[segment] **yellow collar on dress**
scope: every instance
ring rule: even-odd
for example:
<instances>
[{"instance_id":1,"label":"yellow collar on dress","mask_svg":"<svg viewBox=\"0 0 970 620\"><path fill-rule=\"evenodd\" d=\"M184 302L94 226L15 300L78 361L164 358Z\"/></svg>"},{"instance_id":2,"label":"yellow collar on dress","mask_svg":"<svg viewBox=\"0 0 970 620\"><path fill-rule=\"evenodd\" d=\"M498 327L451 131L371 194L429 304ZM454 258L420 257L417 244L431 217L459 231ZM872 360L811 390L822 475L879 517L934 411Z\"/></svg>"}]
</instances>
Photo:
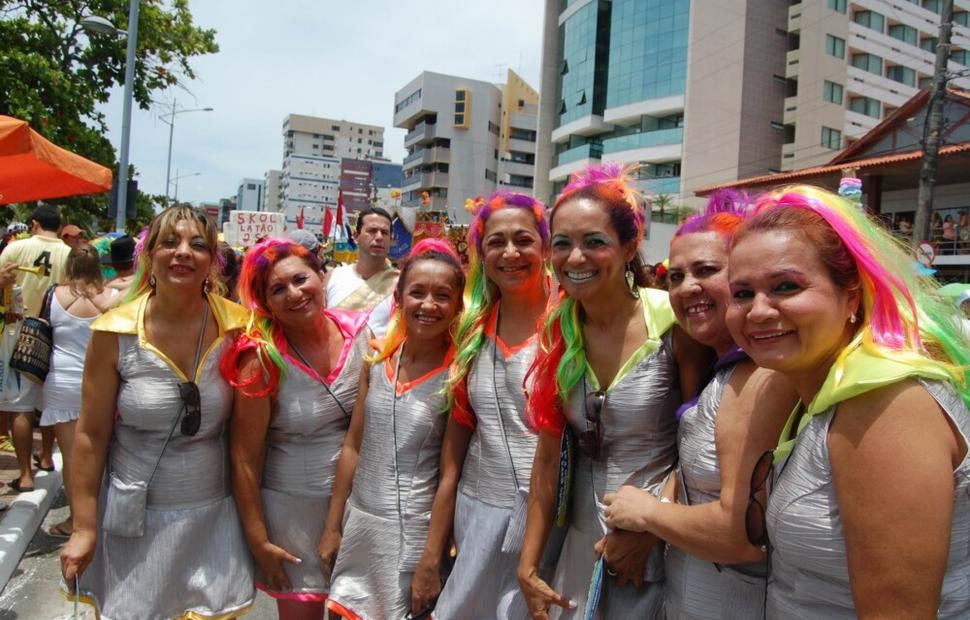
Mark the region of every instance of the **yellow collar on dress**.
<instances>
[{"instance_id":1,"label":"yellow collar on dress","mask_svg":"<svg viewBox=\"0 0 970 620\"><path fill-rule=\"evenodd\" d=\"M152 292L148 292L123 305L106 312L92 323L91 330L125 334L137 334L139 324ZM219 296L208 294L208 299L211 310L219 326L220 336L231 330L245 329L251 314L240 305Z\"/></svg>"},{"instance_id":2,"label":"yellow collar on dress","mask_svg":"<svg viewBox=\"0 0 970 620\"><path fill-rule=\"evenodd\" d=\"M794 433L793 428L802 404L798 403L783 428L778 445L774 451L776 464L789 456L797 438L813 416L824 413L838 403L909 378L920 377L932 380L948 382L952 379L944 370L930 366L918 367L906 362L894 360L864 347L860 335L847 346L850 350L843 360L834 364L830 369L821 387L802 416Z\"/></svg>"}]
</instances>

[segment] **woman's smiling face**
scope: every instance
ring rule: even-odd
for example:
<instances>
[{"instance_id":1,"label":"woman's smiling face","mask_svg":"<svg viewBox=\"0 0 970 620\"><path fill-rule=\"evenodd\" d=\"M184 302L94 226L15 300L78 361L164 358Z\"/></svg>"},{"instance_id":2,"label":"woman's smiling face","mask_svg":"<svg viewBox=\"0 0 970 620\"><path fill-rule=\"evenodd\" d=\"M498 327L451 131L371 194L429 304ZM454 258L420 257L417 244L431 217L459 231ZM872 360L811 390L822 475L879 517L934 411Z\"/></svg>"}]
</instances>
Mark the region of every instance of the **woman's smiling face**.
<instances>
[{"instance_id":1,"label":"woman's smiling face","mask_svg":"<svg viewBox=\"0 0 970 620\"><path fill-rule=\"evenodd\" d=\"M599 201L585 198L568 201L556 208L552 223L551 246L551 262L560 283L568 295L581 303L585 300L595 298L621 286L625 288L624 273L636 250L635 243L622 244L609 216L608 208Z\"/></svg>"},{"instance_id":2,"label":"woman's smiling face","mask_svg":"<svg viewBox=\"0 0 970 620\"><path fill-rule=\"evenodd\" d=\"M777 370L795 379L801 376L825 376L834 360L851 339L855 327L849 322L859 306L858 293L840 289L832 280L816 249L800 235L782 230L755 231L742 237L731 250L729 262L731 301L727 311L727 323L735 342L748 353L759 366Z\"/></svg>"}]
</instances>

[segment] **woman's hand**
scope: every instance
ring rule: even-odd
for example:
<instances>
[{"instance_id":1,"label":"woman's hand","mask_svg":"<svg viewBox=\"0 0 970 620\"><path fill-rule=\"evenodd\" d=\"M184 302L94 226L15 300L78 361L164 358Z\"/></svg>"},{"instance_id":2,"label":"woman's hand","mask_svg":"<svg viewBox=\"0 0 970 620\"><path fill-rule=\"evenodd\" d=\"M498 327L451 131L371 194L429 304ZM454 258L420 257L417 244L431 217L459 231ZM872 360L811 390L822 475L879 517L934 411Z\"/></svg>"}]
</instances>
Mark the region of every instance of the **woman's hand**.
<instances>
[{"instance_id":1,"label":"woman's hand","mask_svg":"<svg viewBox=\"0 0 970 620\"><path fill-rule=\"evenodd\" d=\"M441 582L438 564L423 560L416 567L411 584L411 614L418 614L432 605L440 593L441 589Z\"/></svg>"},{"instance_id":2,"label":"woman's hand","mask_svg":"<svg viewBox=\"0 0 970 620\"><path fill-rule=\"evenodd\" d=\"M325 528L318 547L318 551L322 566L323 571L328 581L332 579L332 573L342 539L342 534L338 531Z\"/></svg>"},{"instance_id":3,"label":"woman's hand","mask_svg":"<svg viewBox=\"0 0 970 620\"><path fill-rule=\"evenodd\" d=\"M282 548L266 540L260 545L253 549L253 554L262 576L265 585L272 590L279 592L285 592L290 590L292 586L283 567L283 562L288 562L297 565L301 564L302 560L294 556Z\"/></svg>"},{"instance_id":4,"label":"woman's hand","mask_svg":"<svg viewBox=\"0 0 970 620\"><path fill-rule=\"evenodd\" d=\"M657 498L651 493L630 485L624 485L615 493L606 494L603 501L606 507L604 513L606 520L607 526L613 529L635 532L644 532L648 530L647 523L647 514L659 504Z\"/></svg>"},{"instance_id":5,"label":"woman's hand","mask_svg":"<svg viewBox=\"0 0 970 620\"><path fill-rule=\"evenodd\" d=\"M556 592L543 580L539 577L535 568L525 572L519 571L519 583L528 607L530 615L533 620L549 620L548 612L552 604L563 608L576 609L576 603Z\"/></svg>"},{"instance_id":6,"label":"woman's hand","mask_svg":"<svg viewBox=\"0 0 970 620\"><path fill-rule=\"evenodd\" d=\"M75 528L69 540L60 553L61 572L69 590L73 591L75 578L81 576L93 558L97 540L96 532Z\"/></svg>"},{"instance_id":7,"label":"woman's hand","mask_svg":"<svg viewBox=\"0 0 970 620\"><path fill-rule=\"evenodd\" d=\"M614 577L620 587L630 582L637 588L642 587L645 568L650 552L657 541L657 537L648 532L632 532L624 530L616 530L610 532L596 543L595 549L598 554L604 554L605 558L604 562L609 574Z\"/></svg>"}]
</instances>

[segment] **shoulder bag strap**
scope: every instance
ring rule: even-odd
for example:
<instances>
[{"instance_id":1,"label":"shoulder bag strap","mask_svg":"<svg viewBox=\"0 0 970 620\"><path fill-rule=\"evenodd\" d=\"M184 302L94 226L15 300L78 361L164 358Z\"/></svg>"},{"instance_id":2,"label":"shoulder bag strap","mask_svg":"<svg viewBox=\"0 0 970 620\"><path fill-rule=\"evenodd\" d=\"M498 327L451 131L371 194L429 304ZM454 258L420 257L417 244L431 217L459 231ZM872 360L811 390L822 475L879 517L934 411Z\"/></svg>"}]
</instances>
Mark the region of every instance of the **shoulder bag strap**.
<instances>
[{"instance_id":1,"label":"shoulder bag strap","mask_svg":"<svg viewBox=\"0 0 970 620\"><path fill-rule=\"evenodd\" d=\"M346 409L330 388L326 383L324 378L320 376L316 370L302 353L296 345L288 341L287 342L288 346L290 347L305 366L316 374L320 381L320 383L337 405L345 417L350 417L350 415Z\"/></svg>"},{"instance_id":2,"label":"shoulder bag strap","mask_svg":"<svg viewBox=\"0 0 970 620\"><path fill-rule=\"evenodd\" d=\"M492 343L492 390L503 443L509 460L516 492L520 489L515 468L515 464L512 456L503 418L498 392L497 375L496 371L498 356L497 348L498 330L498 320L496 324L495 336Z\"/></svg>"},{"instance_id":3,"label":"shoulder bag strap","mask_svg":"<svg viewBox=\"0 0 970 620\"><path fill-rule=\"evenodd\" d=\"M50 314L51 310L52 296L57 285L52 283L47 289L44 296L40 313L40 318L50 322Z\"/></svg>"}]
</instances>

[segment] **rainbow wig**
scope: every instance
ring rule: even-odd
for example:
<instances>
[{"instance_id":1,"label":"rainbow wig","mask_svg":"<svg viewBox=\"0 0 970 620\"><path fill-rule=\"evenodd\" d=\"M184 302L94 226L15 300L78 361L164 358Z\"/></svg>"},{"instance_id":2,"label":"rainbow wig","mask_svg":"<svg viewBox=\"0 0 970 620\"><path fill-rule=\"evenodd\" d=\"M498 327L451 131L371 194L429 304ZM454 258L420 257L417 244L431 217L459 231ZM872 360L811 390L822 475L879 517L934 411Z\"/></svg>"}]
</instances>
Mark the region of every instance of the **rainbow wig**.
<instances>
[{"instance_id":1,"label":"rainbow wig","mask_svg":"<svg viewBox=\"0 0 970 620\"><path fill-rule=\"evenodd\" d=\"M318 258L303 246L289 239L271 238L254 245L245 256L239 279L239 294L243 306L253 312L244 334L237 338L222 359L220 368L225 380L249 397L258 398L275 394L286 371L286 360L291 359L285 334L269 309L267 301L267 286L272 268L283 259L293 257L301 258L310 269L319 272L321 268ZM255 352L263 371L262 375L265 385L264 389L255 389L259 376L242 377L240 373L240 361L243 354L251 350Z\"/></svg>"},{"instance_id":2,"label":"rainbow wig","mask_svg":"<svg viewBox=\"0 0 970 620\"><path fill-rule=\"evenodd\" d=\"M838 287L851 290L857 287L861 292L860 325L855 339L868 353L921 368L941 370L950 376L954 386L969 406L970 350L960 327L960 312L937 294L938 284L933 278L918 274L909 246L893 237L878 221L871 219L847 199L825 190L809 186L788 186L763 195L754 203L751 216L742 226L735 238L735 242L749 232L788 229L803 235L815 247ZM837 373L844 367L845 359L854 346L844 348L834 365ZM838 238L834 244L825 239L832 233ZM838 259L839 254L847 257L843 262Z\"/></svg>"},{"instance_id":3,"label":"rainbow wig","mask_svg":"<svg viewBox=\"0 0 970 620\"><path fill-rule=\"evenodd\" d=\"M457 353L450 367L447 388L448 404L457 421L469 427L475 427L465 391L465 380L473 362L480 352L485 340L484 336L485 326L500 294L493 282L486 276L482 259L483 252L482 243L486 223L492 214L502 209L513 208L527 211L532 217L543 248L549 248L549 231L545 205L532 197L516 193L500 191L491 195L487 201L473 201L476 208L467 234L469 262L467 279L463 294L464 311L459 319L456 333Z\"/></svg>"},{"instance_id":4,"label":"rainbow wig","mask_svg":"<svg viewBox=\"0 0 970 620\"><path fill-rule=\"evenodd\" d=\"M725 241L729 241L744 219L748 203L748 196L743 192L731 189L717 190L711 194L704 212L690 217L683 222L674 234L674 238L693 233L715 232L721 236Z\"/></svg>"},{"instance_id":5,"label":"rainbow wig","mask_svg":"<svg viewBox=\"0 0 970 620\"><path fill-rule=\"evenodd\" d=\"M218 229L214 221L201 210L193 207L179 205L167 208L153 218L147 229L143 230L136 244L135 257L137 265L132 285L128 289L122 303L131 301L151 290L152 255L161 238L174 233L177 223L182 220L188 221L194 224L206 240L207 247L211 257L211 262L208 275L209 292L221 296L225 291L220 272L218 257Z\"/></svg>"},{"instance_id":6,"label":"rainbow wig","mask_svg":"<svg viewBox=\"0 0 970 620\"><path fill-rule=\"evenodd\" d=\"M399 301L402 297L404 292L408 275L414 264L426 260L437 260L451 266L455 272L457 289L462 290L465 284L465 274L459 257L453 246L447 241L437 238L425 238L412 247L411 251L399 266L400 272L395 290L395 300ZM378 352L366 361L375 363L390 357L394 352L405 340L407 336L407 328L400 303L396 303L394 311L390 319L385 337L379 348Z\"/></svg>"},{"instance_id":7,"label":"rainbow wig","mask_svg":"<svg viewBox=\"0 0 970 620\"><path fill-rule=\"evenodd\" d=\"M560 288L559 299L546 313L539 336L539 350L527 376L532 378L532 386L528 393L528 415L534 429L560 433L564 427L563 404L585 373L586 361L578 304ZM608 209L611 222L622 244L635 243L638 247L644 232L644 202L631 177L632 168L624 168L620 163L611 162L588 168L575 174L553 205L550 216L550 227L558 208L565 203L584 198L600 203Z\"/></svg>"}]
</instances>

